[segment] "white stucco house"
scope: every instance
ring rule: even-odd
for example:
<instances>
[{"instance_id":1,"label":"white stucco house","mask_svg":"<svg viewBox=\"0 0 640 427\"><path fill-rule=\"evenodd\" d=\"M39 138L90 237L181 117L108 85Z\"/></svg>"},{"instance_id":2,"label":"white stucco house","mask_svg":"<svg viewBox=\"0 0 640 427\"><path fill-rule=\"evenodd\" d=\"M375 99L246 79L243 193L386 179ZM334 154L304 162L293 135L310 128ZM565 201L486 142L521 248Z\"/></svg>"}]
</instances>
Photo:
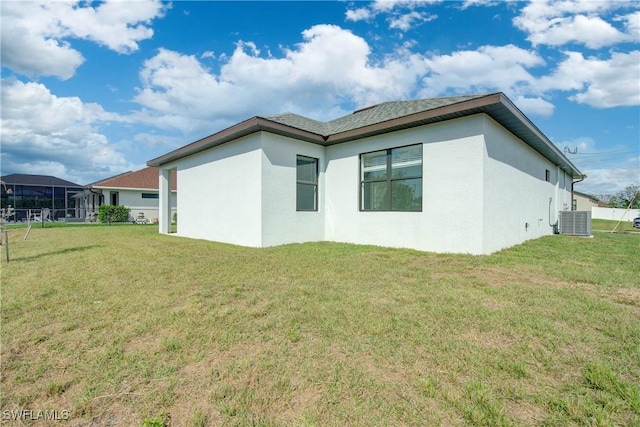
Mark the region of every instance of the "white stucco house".
<instances>
[{"instance_id":1,"label":"white stucco house","mask_svg":"<svg viewBox=\"0 0 640 427\"><path fill-rule=\"evenodd\" d=\"M83 192L75 196L79 199L85 221L95 221L99 207L104 204L111 205L120 205L129 208L129 221L134 221L140 217L149 222L159 217L159 193L158 168L152 167L147 167L140 170L127 172L95 182L84 187ZM170 200L171 207L170 214L176 213L177 197L177 178L174 171L172 182Z\"/></svg>"},{"instance_id":2,"label":"white stucco house","mask_svg":"<svg viewBox=\"0 0 640 427\"><path fill-rule=\"evenodd\" d=\"M149 161L148 166L159 167L160 233L170 233L170 204L171 172L176 171L181 183L176 205L180 211L177 229L180 236L258 247L313 241L331 241L408 248L437 252L488 254L524 241L553 233L559 210L571 210L573 182L585 177L524 114L502 93L380 103L328 122L321 122L293 114L254 117Z\"/></svg>"}]
</instances>

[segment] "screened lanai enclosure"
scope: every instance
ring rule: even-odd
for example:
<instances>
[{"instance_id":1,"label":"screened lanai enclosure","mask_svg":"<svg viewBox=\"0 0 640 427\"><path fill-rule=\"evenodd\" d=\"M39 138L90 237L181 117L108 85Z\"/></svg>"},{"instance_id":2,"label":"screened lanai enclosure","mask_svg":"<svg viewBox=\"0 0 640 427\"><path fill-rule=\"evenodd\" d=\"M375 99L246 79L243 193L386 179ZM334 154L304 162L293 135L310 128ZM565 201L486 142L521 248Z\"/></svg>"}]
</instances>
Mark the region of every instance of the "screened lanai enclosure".
<instances>
[{"instance_id":1,"label":"screened lanai enclosure","mask_svg":"<svg viewBox=\"0 0 640 427\"><path fill-rule=\"evenodd\" d=\"M35 221L84 221L84 213L80 207L80 201L76 195L83 192L83 186L56 177L43 175L11 174L2 177L1 196L1 207L5 209L10 206L15 210L13 216L6 219L10 222L21 222L29 219Z\"/></svg>"}]
</instances>

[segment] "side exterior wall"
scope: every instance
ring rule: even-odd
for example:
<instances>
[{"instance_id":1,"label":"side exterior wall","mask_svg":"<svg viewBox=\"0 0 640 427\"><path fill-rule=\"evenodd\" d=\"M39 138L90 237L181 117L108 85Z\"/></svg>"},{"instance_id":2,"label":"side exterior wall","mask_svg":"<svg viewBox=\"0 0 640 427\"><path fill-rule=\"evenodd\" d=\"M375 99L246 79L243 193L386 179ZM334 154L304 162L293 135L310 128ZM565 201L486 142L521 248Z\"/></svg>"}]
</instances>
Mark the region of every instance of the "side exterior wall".
<instances>
[{"instance_id":1,"label":"side exterior wall","mask_svg":"<svg viewBox=\"0 0 640 427\"><path fill-rule=\"evenodd\" d=\"M553 225L558 220L558 211L571 209L571 178L558 167L517 138L488 116L484 116L485 149L483 166L484 170L483 193L483 253L491 253L507 247L546 235L553 234ZM549 177L547 182L547 170Z\"/></svg>"},{"instance_id":2,"label":"side exterior wall","mask_svg":"<svg viewBox=\"0 0 640 427\"><path fill-rule=\"evenodd\" d=\"M262 246L261 236L262 230L262 148L261 134L257 133L245 137L231 144L225 144L185 158L164 167L169 168L176 167L180 182L177 204L179 211L178 216L177 235L254 247Z\"/></svg>"},{"instance_id":3,"label":"side exterior wall","mask_svg":"<svg viewBox=\"0 0 640 427\"><path fill-rule=\"evenodd\" d=\"M482 155L484 140L482 135L483 125L482 116L472 116L395 132L328 147L327 152L328 161L325 179L325 202L326 208L325 235L327 240L352 243L399 247L438 252L482 253ZM423 149L423 199L422 212L370 212L360 211L360 154L378 150L404 146L422 143Z\"/></svg>"}]
</instances>

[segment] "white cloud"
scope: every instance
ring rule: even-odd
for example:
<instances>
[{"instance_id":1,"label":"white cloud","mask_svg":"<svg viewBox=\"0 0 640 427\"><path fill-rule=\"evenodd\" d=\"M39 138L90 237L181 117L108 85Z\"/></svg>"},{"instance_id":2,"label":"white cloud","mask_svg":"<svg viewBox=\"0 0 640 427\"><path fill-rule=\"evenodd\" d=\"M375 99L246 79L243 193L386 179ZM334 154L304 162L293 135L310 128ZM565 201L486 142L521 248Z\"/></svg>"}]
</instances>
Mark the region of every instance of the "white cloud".
<instances>
[{"instance_id":1,"label":"white cloud","mask_svg":"<svg viewBox=\"0 0 640 427\"><path fill-rule=\"evenodd\" d=\"M625 25L627 32L634 40L639 41L640 39L640 10L631 14L618 18L618 20L623 21Z\"/></svg>"},{"instance_id":2,"label":"white cloud","mask_svg":"<svg viewBox=\"0 0 640 427\"><path fill-rule=\"evenodd\" d=\"M40 5L31 2L3 1L0 5L1 41L1 57L2 65L22 74L30 75L56 76L65 80L73 76L76 70L85 60L78 51L71 48L67 42L53 37L55 35L60 35L60 30L55 28L56 20Z\"/></svg>"},{"instance_id":3,"label":"white cloud","mask_svg":"<svg viewBox=\"0 0 640 427\"><path fill-rule=\"evenodd\" d=\"M542 117L549 117L553 114L555 107L552 103L540 97L530 97L519 95L514 98L513 101L519 109L528 115L534 115Z\"/></svg>"},{"instance_id":4,"label":"white cloud","mask_svg":"<svg viewBox=\"0 0 640 427\"><path fill-rule=\"evenodd\" d=\"M347 21L353 21L355 22L364 20L365 21L372 19L376 14L369 8L365 7L364 8L348 9L345 16Z\"/></svg>"},{"instance_id":5,"label":"white cloud","mask_svg":"<svg viewBox=\"0 0 640 427\"><path fill-rule=\"evenodd\" d=\"M115 52L127 54L136 51L139 47L138 42L152 37L154 31L148 26L152 19L163 16L165 8L159 0L131 1L124 2L116 0L111 0L103 3L99 3L97 7L85 6L80 8L79 3L66 4L59 2L48 3L53 15L60 19L60 24L64 29L64 35L69 35L73 37L90 40L107 47Z\"/></svg>"},{"instance_id":6,"label":"white cloud","mask_svg":"<svg viewBox=\"0 0 640 427\"><path fill-rule=\"evenodd\" d=\"M493 6L499 3L499 0L463 0L461 8L464 9L476 6Z\"/></svg>"},{"instance_id":7,"label":"white cloud","mask_svg":"<svg viewBox=\"0 0 640 427\"><path fill-rule=\"evenodd\" d=\"M88 182L98 173L106 177L130 169L131 165L96 128L97 123L121 119L115 115L105 112L98 104L84 103L77 97L56 97L41 83L24 83L15 79L4 80L2 82L2 135L3 169L23 170L23 173L53 173L82 184Z\"/></svg>"},{"instance_id":8,"label":"white cloud","mask_svg":"<svg viewBox=\"0 0 640 427\"><path fill-rule=\"evenodd\" d=\"M560 46L570 43L579 43L593 49L604 47L627 41L637 41L637 34L633 34L635 23L626 26L625 32L603 19L603 15L619 9L634 7L634 2L617 1L571 0L556 1L546 0L544 1L533 1L522 9L522 13L513 20L515 26L529 34L527 39L535 45L543 45ZM633 19L629 19L630 24Z\"/></svg>"},{"instance_id":9,"label":"white cloud","mask_svg":"<svg viewBox=\"0 0 640 427\"><path fill-rule=\"evenodd\" d=\"M187 133L210 131L217 126L228 125L257 114L272 114L291 111L321 120L334 118L345 112L338 106L345 102L363 106L389 99L407 98L415 88L418 77L426 71L426 65L422 57L403 48L377 65L370 62L371 50L366 41L350 32L334 25L317 25L303 32L303 41L293 48L284 50L282 57L262 57L258 48L251 42L240 42L216 75L194 57L163 49L153 58L146 61L140 74L142 86L134 100L146 108L139 116L160 126L179 129Z\"/></svg>"},{"instance_id":10,"label":"white cloud","mask_svg":"<svg viewBox=\"0 0 640 427\"><path fill-rule=\"evenodd\" d=\"M436 19L437 15L432 15L425 12L418 12L416 9L432 4L441 2L443 0L377 0L367 6L354 9L348 9L345 15L346 21L369 21L381 14L390 14L388 20L390 29L396 29L405 32L419 24Z\"/></svg>"},{"instance_id":11,"label":"white cloud","mask_svg":"<svg viewBox=\"0 0 640 427\"><path fill-rule=\"evenodd\" d=\"M627 163L620 166L612 167L587 167L580 170L587 175L586 180L575 186L575 190L589 194L615 194L632 185L640 185L640 157L630 158Z\"/></svg>"},{"instance_id":12,"label":"white cloud","mask_svg":"<svg viewBox=\"0 0 640 427\"><path fill-rule=\"evenodd\" d=\"M544 60L536 53L511 45L505 46L484 46L472 51L458 51L448 55L433 55L427 59L429 72L423 80L423 88L418 95L422 97L434 97L452 91L456 93L476 93L500 91L507 93L513 99L519 98L524 107L523 111L536 114L549 115L553 110L553 105L539 98L530 98L523 96L534 92L532 88L537 81L527 69L545 65Z\"/></svg>"},{"instance_id":13,"label":"white cloud","mask_svg":"<svg viewBox=\"0 0 640 427\"><path fill-rule=\"evenodd\" d=\"M76 70L84 61L82 55L70 46L70 39L83 39L93 41L119 53L130 53L139 49L138 42L151 37L154 33L148 25L152 19L163 15L165 7L159 0L136 1L124 3L119 1L107 1L94 8L77 1L30 2L6 1L0 2L2 48L1 57L3 66L28 76L40 75L57 77L67 79L73 76Z\"/></svg>"},{"instance_id":14,"label":"white cloud","mask_svg":"<svg viewBox=\"0 0 640 427\"><path fill-rule=\"evenodd\" d=\"M395 29L399 29L406 32L413 27L418 23L427 22L435 19L438 17L435 15L430 15L426 13L417 12L416 10L411 12L394 17L390 18L390 28Z\"/></svg>"},{"instance_id":15,"label":"white cloud","mask_svg":"<svg viewBox=\"0 0 640 427\"><path fill-rule=\"evenodd\" d=\"M610 59L601 59L593 57L585 58L581 52L565 52L566 57L551 74L540 79L539 86L541 91L558 90L573 92L568 99L599 108L640 105L640 51L636 50L628 53L612 53Z\"/></svg>"}]
</instances>

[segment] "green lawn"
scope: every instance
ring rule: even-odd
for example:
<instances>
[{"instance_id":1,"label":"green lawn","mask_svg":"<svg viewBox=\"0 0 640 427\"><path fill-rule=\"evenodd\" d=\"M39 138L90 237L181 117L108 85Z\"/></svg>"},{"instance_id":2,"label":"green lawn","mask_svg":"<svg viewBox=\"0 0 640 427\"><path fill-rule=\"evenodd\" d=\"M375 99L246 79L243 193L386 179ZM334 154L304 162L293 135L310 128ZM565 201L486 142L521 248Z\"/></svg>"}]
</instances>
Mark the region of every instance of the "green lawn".
<instances>
[{"instance_id":1,"label":"green lawn","mask_svg":"<svg viewBox=\"0 0 640 427\"><path fill-rule=\"evenodd\" d=\"M640 233L640 229L634 228L632 221L617 221L597 219L592 219L592 231L612 231L624 233L625 232L636 232Z\"/></svg>"},{"instance_id":2,"label":"green lawn","mask_svg":"<svg viewBox=\"0 0 640 427\"><path fill-rule=\"evenodd\" d=\"M2 397L0 415L5 422L18 411L53 411L73 421L25 421L28 425L173 426L238 425L388 426L395 425L566 425L640 425L640 234L595 233L593 238L549 236L488 256L443 255L330 242L252 249L157 234L157 226L120 225L34 228L25 242L25 229L10 229L11 263L2 262Z\"/></svg>"}]
</instances>

